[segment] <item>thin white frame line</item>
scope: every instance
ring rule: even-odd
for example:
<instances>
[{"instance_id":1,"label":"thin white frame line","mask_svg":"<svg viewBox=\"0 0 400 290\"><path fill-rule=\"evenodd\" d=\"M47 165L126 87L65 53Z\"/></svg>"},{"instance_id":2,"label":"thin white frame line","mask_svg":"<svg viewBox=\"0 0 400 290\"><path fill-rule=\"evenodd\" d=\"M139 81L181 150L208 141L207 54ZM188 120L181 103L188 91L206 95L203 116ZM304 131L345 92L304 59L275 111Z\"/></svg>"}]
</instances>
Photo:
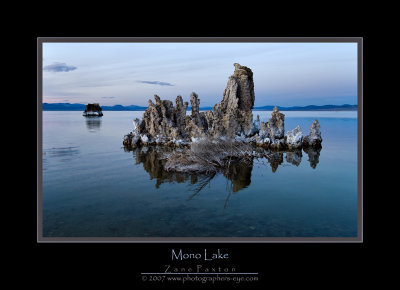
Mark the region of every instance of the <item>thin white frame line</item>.
<instances>
[{"instance_id":1,"label":"thin white frame line","mask_svg":"<svg viewBox=\"0 0 400 290\"><path fill-rule=\"evenodd\" d=\"M141 273L141 275L166 275L183 274L190 274L210 275L228 275L230 274L235 275L233 274L242 275L259 275L259 273L226 273L222 272L214 273L198 273L194 272L196 273Z\"/></svg>"}]
</instances>

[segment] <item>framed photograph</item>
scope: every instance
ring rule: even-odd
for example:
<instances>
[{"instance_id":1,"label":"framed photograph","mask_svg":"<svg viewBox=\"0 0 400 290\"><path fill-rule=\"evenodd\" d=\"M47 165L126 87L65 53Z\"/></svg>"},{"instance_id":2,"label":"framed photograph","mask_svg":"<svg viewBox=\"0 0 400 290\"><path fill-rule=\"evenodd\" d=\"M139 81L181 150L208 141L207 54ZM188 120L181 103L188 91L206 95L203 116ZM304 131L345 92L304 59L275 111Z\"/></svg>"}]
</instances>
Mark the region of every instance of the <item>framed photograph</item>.
<instances>
[{"instance_id":1,"label":"framed photograph","mask_svg":"<svg viewBox=\"0 0 400 290\"><path fill-rule=\"evenodd\" d=\"M72 242L107 243L321 243L329 242L361 243L363 238L362 139L363 109L363 38L65 38L39 37L38 42L38 143L37 242L42 243ZM169 254L177 259L196 258L196 254L175 248ZM201 257L224 259L224 251L205 252L201 250Z\"/></svg>"}]
</instances>

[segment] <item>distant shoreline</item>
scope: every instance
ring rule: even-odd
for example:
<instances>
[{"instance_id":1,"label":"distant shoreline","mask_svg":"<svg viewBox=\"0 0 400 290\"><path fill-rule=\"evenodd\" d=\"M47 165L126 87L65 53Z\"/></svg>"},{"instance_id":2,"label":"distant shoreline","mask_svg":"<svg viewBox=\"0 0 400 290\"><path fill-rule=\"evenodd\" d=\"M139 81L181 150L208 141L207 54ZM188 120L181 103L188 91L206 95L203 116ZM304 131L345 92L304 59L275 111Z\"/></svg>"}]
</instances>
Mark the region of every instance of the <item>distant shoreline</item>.
<instances>
[{"instance_id":1,"label":"distant shoreline","mask_svg":"<svg viewBox=\"0 0 400 290\"><path fill-rule=\"evenodd\" d=\"M357 105L343 104L345 105L326 105L318 106L314 105L304 106L298 106L286 107L276 106L281 111L357 111ZM82 104L58 103L43 103L42 108L43 111L84 111L86 105ZM112 106L101 106L104 111L143 111L148 108L134 105L127 106L117 105ZM252 111L272 111L275 106L262 106L260 107L254 107ZM212 107L200 107L200 111L208 110L212 110ZM188 107L187 111L191 111L191 107Z\"/></svg>"}]
</instances>

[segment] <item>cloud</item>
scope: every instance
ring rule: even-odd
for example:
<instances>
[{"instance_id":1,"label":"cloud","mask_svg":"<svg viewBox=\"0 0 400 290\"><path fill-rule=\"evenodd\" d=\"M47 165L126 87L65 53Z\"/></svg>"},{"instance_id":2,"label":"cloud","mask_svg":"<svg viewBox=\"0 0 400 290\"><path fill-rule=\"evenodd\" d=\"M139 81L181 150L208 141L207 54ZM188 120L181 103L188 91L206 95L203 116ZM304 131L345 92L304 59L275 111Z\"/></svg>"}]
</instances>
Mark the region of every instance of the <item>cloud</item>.
<instances>
[{"instance_id":1,"label":"cloud","mask_svg":"<svg viewBox=\"0 0 400 290\"><path fill-rule=\"evenodd\" d=\"M172 84L167 82L153 81L136 81L140 83L151 84L163 86L175 86Z\"/></svg>"},{"instance_id":2,"label":"cloud","mask_svg":"<svg viewBox=\"0 0 400 290\"><path fill-rule=\"evenodd\" d=\"M57 62L50 65L45 66L44 65L43 70L54 72L68 72L77 69L77 67L73 66L69 66L65 63L59 63Z\"/></svg>"},{"instance_id":3,"label":"cloud","mask_svg":"<svg viewBox=\"0 0 400 290\"><path fill-rule=\"evenodd\" d=\"M104 99L114 99L116 97L101 97Z\"/></svg>"}]
</instances>

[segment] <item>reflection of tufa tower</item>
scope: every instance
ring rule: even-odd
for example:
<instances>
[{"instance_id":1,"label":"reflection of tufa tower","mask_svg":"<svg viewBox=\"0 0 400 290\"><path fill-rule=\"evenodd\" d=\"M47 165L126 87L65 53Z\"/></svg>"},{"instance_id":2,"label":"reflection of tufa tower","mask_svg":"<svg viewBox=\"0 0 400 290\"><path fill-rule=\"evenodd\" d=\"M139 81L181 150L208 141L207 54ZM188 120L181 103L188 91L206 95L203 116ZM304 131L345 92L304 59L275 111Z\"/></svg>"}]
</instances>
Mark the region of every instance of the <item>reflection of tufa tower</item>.
<instances>
[{"instance_id":1,"label":"reflection of tufa tower","mask_svg":"<svg viewBox=\"0 0 400 290\"><path fill-rule=\"evenodd\" d=\"M232 182L232 186L231 188L233 193L235 193L242 189L247 188L251 183L251 177L253 166L253 162L252 162L248 164L247 165L239 163L240 164L235 163L231 163L229 167L223 174L226 178Z\"/></svg>"},{"instance_id":2,"label":"reflection of tufa tower","mask_svg":"<svg viewBox=\"0 0 400 290\"><path fill-rule=\"evenodd\" d=\"M97 132L100 130L102 122L102 118L98 118L95 117L91 118L85 118L85 120L88 131L92 133Z\"/></svg>"},{"instance_id":3,"label":"reflection of tufa tower","mask_svg":"<svg viewBox=\"0 0 400 290\"><path fill-rule=\"evenodd\" d=\"M93 116L98 117L103 116L102 109L99 104L100 103L95 103L91 104L87 104L83 113L83 116L87 116L89 117Z\"/></svg>"}]
</instances>

